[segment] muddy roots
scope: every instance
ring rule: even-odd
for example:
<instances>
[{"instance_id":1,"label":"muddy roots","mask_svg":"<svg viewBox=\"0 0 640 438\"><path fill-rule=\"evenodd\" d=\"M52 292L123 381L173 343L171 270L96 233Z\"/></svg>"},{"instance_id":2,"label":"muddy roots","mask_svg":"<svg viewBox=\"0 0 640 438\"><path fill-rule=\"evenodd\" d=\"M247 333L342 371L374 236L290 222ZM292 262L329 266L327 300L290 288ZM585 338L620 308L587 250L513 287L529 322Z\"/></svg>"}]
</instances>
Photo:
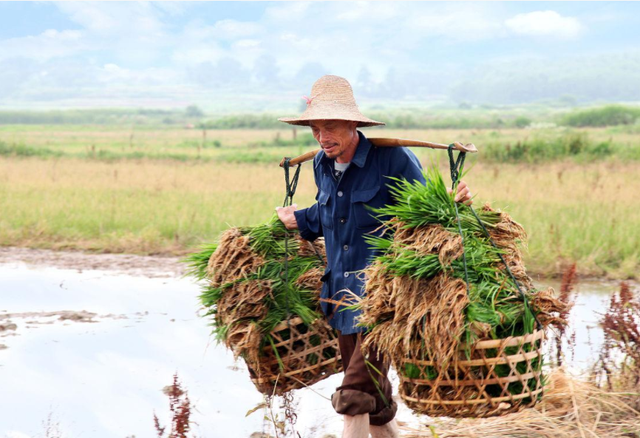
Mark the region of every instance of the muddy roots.
<instances>
[{"instance_id":1,"label":"muddy roots","mask_svg":"<svg viewBox=\"0 0 640 438\"><path fill-rule=\"evenodd\" d=\"M213 287L219 287L223 285L243 278L254 272L256 268L264 263L263 258L253 252L249 244L249 237L242 234L238 228L231 228L222 234L219 245L209 260L207 268L207 272L210 282Z\"/></svg>"}]
</instances>

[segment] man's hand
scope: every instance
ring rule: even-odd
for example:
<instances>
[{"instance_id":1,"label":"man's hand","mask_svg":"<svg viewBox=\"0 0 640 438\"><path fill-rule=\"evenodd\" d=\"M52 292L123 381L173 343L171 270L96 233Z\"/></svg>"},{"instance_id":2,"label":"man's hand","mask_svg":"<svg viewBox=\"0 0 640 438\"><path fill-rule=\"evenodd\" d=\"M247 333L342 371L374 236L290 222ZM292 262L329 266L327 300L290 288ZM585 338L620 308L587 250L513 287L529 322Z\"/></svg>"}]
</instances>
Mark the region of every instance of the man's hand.
<instances>
[{"instance_id":1,"label":"man's hand","mask_svg":"<svg viewBox=\"0 0 640 438\"><path fill-rule=\"evenodd\" d=\"M283 223L287 229L291 230L299 228L294 214L294 212L297 208L297 204L292 204L291 206L285 207L276 207L276 211L279 218Z\"/></svg>"},{"instance_id":2,"label":"man's hand","mask_svg":"<svg viewBox=\"0 0 640 438\"><path fill-rule=\"evenodd\" d=\"M469 188L464 181L460 181L457 188L457 193L455 197L455 202L460 202L470 206L473 202L471 193ZM453 191L449 188L448 191L450 193Z\"/></svg>"}]
</instances>

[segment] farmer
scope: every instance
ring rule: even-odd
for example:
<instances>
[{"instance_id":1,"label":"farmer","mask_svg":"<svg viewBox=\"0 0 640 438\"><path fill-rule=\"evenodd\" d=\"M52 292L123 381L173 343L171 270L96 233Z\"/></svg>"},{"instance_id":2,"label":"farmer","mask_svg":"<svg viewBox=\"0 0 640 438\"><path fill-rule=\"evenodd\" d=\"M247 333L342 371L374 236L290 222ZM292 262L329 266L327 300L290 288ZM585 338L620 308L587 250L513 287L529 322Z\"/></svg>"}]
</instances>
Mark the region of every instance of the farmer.
<instances>
[{"instance_id":1,"label":"farmer","mask_svg":"<svg viewBox=\"0 0 640 438\"><path fill-rule=\"evenodd\" d=\"M425 182L420 162L409 149L396 147L382 148L374 147L357 128L384 125L361 114L356 104L351 86L345 78L328 75L320 78L313 86L304 112L299 118L283 118L278 120L294 125L310 126L314 137L322 148L313 161L315 182L318 188L316 203L307 209L296 210L296 205L276 208L280 219L288 229L298 229L303 238L311 241L324 236L328 265L322 280L321 306L332 327L338 331L338 339L344 370L344 380L332 397L332 405L337 412L344 415L344 427L343 438L366 438L370 433L373 438L398 437L398 427L394 419L397 407L392 398L392 388L387 376L388 366L375 351L362 351L360 345L365 329L356 325L360 311L343 308L340 303L349 302L350 294L363 295L363 277L357 274L371 261L373 254L363 238L368 234L381 234L380 223L371 213L370 207L380 207L393 202L388 185L393 177ZM469 203L472 196L464 181L459 183L456 201Z\"/></svg>"}]
</instances>

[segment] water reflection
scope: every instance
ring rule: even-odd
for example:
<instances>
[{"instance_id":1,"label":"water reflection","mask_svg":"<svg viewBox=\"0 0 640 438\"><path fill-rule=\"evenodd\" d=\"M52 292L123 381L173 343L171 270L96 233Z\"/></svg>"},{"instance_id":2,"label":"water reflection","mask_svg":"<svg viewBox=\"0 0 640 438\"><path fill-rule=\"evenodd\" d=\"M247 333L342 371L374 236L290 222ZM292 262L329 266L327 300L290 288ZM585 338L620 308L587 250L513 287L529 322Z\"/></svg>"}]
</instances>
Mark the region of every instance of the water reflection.
<instances>
[{"instance_id":1,"label":"water reflection","mask_svg":"<svg viewBox=\"0 0 640 438\"><path fill-rule=\"evenodd\" d=\"M604 339L602 330L598 325L598 321L607 308L611 294L618 288L618 284L610 282L594 281L580 281L576 286L575 291L577 295L575 304L569 317L569 324L565 338L573 337L575 341L575 348L571 348L565 341L563 348L566 358L566 365L575 373L583 373L589 370L597 358L598 353ZM555 290L559 292L560 285L556 282L550 282L546 285L552 285ZM550 343L548 341L546 346L551 347Z\"/></svg>"},{"instance_id":2,"label":"water reflection","mask_svg":"<svg viewBox=\"0 0 640 438\"><path fill-rule=\"evenodd\" d=\"M253 388L242 362L236 367L230 352L210 342L208 323L197 315L198 287L188 280L135 277L96 271L80 272L48 268L30 269L24 265L0 266L0 324L8 319L2 315L12 314L10 321L17 325L11 336L0 336L0 343L8 347L0 350L0 436L31 437L44 434L42 423L51 412L65 435L76 437L153 436L153 412L157 413L162 423L167 424L168 402L161 390L171 382L173 374L177 371L197 410L191 418L198 423L195 430L199 437L249 437L253 432L270 429L264 425L261 410L245 418L246 411L262 401L262 396ZM334 413L327 399L341 380L335 375L309 390L297 391L298 430L303 437L320 437L330 433L339 435L342 420ZM599 283L581 284L579 298L572 319L578 346L574 363L582 368L595 359L587 339L597 348L602 339L601 331L594 329L596 318L595 311L604 311L612 285ZM62 310L95 312L94 323L61 320L55 316L14 316L26 312L56 312ZM400 412L400 419L413 422L410 412L404 407Z\"/></svg>"},{"instance_id":3,"label":"water reflection","mask_svg":"<svg viewBox=\"0 0 640 438\"><path fill-rule=\"evenodd\" d=\"M16 336L2 337L0 341L8 347L0 352L0 436L34 436L43 434L42 423L51 412L66 435L93 437L153 436L153 412L157 412L162 422L167 424L168 402L160 390L171 382L173 374L177 371L197 409L192 418L198 422L197 435L209 437L246 437L264 428L261 412L245 418L247 410L262 401L261 395L254 389L242 364L235 368L232 356L223 348L210 343L208 323L196 314L198 287L185 279L151 279L88 271L81 273L67 270L49 269L32 270L17 266L0 268L0 314L65 310L87 310L98 314L95 324L57 320L53 318L12 317L11 321L17 325ZM329 402L307 390L300 401L300 427L313 427L326 421L329 429L333 418ZM329 397L337 383L328 381L314 389ZM53 324L39 324L53 320Z\"/></svg>"}]
</instances>

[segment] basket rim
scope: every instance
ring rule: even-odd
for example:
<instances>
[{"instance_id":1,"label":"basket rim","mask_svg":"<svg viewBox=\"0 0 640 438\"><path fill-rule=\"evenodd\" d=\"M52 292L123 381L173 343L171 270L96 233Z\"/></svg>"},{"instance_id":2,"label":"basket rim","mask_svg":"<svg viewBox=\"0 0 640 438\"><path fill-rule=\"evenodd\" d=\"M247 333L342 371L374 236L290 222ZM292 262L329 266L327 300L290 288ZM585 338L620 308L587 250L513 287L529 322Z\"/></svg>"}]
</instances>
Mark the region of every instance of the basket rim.
<instances>
[{"instance_id":1,"label":"basket rim","mask_svg":"<svg viewBox=\"0 0 640 438\"><path fill-rule=\"evenodd\" d=\"M470 345L475 349L490 349L499 347L504 345L506 347L517 346L535 342L536 341L544 338L545 330L533 330L535 332L519 336L510 336L505 338L486 340L479 340ZM467 344L463 344L461 348L466 348Z\"/></svg>"}]
</instances>

